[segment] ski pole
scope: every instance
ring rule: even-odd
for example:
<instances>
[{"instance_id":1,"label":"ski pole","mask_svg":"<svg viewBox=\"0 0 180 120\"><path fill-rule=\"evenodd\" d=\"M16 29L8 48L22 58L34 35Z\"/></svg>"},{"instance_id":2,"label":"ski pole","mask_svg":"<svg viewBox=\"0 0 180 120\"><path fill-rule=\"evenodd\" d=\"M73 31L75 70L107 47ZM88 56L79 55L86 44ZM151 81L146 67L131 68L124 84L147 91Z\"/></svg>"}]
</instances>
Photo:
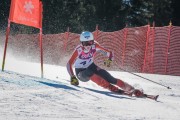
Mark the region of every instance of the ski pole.
<instances>
[{"instance_id":1,"label":"ski pole","mask_svg":"<svg viewBox=\"0 0 180 120\"><path fill-rule=\"evenodd\" d=\"M168 86L166 86L164 85L149 79L136 74L125 70L121 68L120 69L122 70L129 73L144 79L157 84L161 86L168 88L166 89L172 89Z\"/></svg>"}]
</instances>

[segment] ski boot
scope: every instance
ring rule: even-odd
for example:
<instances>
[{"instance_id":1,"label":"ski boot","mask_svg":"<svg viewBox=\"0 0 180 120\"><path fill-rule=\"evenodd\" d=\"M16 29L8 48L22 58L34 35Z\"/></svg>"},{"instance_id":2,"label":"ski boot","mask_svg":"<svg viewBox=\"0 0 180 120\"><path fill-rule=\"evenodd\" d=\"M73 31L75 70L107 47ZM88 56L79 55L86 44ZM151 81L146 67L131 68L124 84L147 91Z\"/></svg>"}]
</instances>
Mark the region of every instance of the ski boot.
<instances>
[{"instance_id":1,"label":"ski boot","mask_svg":"<svg viewBox=\"0 0 180 120\"><path fill-rule=\"evenodd\" d=\"M137 97L144 97L144 95L143 91L138 89L134 89L133 94L134 95Z\"/></svg>"},{"instance_id":2,"label":"ski boot","mask_svg":"<svg viewBox=\"0 0 180 120\"><path fill-rule=\"evenodd\" d=\"M123 95L126 95L132 97L132 96L134 92L135 91L129 92L131 91L124 91L120 89L116 92Z\"/></svg>"}]
</instances>

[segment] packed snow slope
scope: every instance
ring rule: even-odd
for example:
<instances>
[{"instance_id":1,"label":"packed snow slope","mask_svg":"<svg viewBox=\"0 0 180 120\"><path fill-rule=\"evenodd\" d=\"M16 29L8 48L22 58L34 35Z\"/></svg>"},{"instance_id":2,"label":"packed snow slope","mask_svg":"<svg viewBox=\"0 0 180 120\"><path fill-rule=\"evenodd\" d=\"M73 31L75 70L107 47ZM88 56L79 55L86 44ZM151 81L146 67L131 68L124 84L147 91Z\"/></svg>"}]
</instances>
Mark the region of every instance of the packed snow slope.
<instances>
[{"instance_id":1,"label":"packed snow slope","mask_svg":"<svg viewBox=\"0 0 180 120\"><path fill-rule=\"evenodd\" d=\"M180 120L180 77L178 76L157 75L149 74L137 74L150 79L167 86L171 87L173 89L168 89L159 85L153 83L138 77L126 72L108 71L115 77L120 78L125 81L134 86L143 88L145 93L150 94L159 94L159 98L157 102L149 99L131 97L120 95L115 94L109 91L98 86L90 81L85 83L80 82L79 88L69 84L69 76L67 72L65 67L61 66L44 65L44 78L40 78L40 63L29 63L21 61L17 61L11 58L10 60L6 62L5 71L0 71L0 120Z\"/></svg>"}]
</instances>

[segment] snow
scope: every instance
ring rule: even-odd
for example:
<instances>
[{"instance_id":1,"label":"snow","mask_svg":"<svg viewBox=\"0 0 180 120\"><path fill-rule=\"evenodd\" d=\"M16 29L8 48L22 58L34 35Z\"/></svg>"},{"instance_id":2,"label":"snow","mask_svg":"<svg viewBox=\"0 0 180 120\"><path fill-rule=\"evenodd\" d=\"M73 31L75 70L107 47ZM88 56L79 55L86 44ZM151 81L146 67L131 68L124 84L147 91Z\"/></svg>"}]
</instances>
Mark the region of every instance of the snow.
<instances>
[{"instance_id":1,"label":"snow","mask_svg":"<svg viewBox=\"0 0 180 120\"><path fill-rule=\"evenodd\" d=\"M150 94L159 94L159 98L157 102L149 99L131 97L120 95L115 94L109 91L98 86L90 81L85 83L81 82L78 88L69 84L69 76L64 66L44 65L44 79L40 78L41 74L40 67L40 63L34 63L19 61L7 55L5 67L5 71L0 71L0 119L3 120L72 120L179 120L180 116L180 76L175 76L161 75L145 74L135 73L137 74L150 79L161 84L171 87L173 89L168 89L159 85L153 83L138 77L126 72L108 71L115 77L120 78L132 85L143 88L145 93Z\"/></svg>"}]
</instances>

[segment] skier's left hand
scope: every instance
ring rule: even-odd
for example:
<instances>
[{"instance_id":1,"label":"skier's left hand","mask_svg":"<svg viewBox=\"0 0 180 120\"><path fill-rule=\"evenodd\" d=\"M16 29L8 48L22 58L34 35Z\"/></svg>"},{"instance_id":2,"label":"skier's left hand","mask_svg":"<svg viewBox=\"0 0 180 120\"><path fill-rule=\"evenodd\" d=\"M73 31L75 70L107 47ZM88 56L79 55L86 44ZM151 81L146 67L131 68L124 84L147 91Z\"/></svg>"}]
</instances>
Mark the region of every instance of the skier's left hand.
<instances>
[{"instance_id":1,"label":"skier's left hand","mask_svg":"<svg viewBox=\"0 0 180 120\"><path fill-rule=\"evenodd\" d=\"M111 65L112 60L110 59L108 59L104 61L104 65L107 67L110 67Z\"/></svg>"}]
</instances>

